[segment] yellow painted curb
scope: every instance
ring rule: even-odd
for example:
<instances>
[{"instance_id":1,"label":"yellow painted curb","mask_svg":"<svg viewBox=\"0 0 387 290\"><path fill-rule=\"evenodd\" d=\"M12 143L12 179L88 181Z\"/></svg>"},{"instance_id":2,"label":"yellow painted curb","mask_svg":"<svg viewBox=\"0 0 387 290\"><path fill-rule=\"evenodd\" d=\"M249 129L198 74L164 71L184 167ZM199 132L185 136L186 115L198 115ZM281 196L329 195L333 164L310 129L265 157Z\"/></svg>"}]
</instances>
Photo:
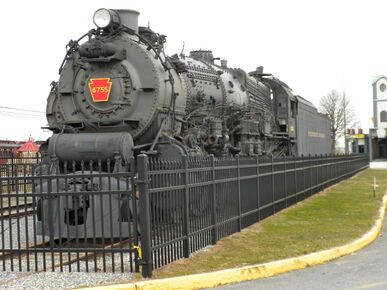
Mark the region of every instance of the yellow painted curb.
<instances>
[{"instance_id":1,"label":"yellow painted curb","mask_svg":"<svg viewBox=\"0 0 387 290\"><path fill-rule=\"evenodd\" d=\"M346 245L333 248L297 257L261 264L206 273L155 280L149 280L127 284L114 285L88 288L86 289L126 289L133 289L137 290L146 289L186 289L209 288L231 283L235 283L244 281L257 279L271 276L290 271L301 269L328 261L356 251L371 243L378 235L382 227L387 203L387 194L383 198L383 203L379 212L379 217L371 230L358 239Z\"/></svg>"}]
</instances>

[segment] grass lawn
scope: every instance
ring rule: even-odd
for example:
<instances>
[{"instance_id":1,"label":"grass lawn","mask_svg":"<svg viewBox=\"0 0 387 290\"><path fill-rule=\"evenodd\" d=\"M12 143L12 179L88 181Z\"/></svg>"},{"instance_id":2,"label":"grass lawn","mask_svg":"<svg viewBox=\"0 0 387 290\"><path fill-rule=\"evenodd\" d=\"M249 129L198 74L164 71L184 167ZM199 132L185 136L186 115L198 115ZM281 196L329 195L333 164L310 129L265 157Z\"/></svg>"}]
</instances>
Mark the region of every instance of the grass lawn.
<instances>
[{"instance_id":1,"label":"grass lawn","mask_svg":"<svg viewBox=\"0 0 387 290\"><path fill-rule=\"evenodd\" d=\"M267 262L301 255L341 245L360 237L372 227L380 206L382 197L387 189L387 171L368 169L353 177L285 210L276 214L233 235L221 240L216 244L193 254L190 258L177 261L154 271L153 278L163 278L218 270ZM372 184L375 175L378 186L376 198L373 197Z\"/></svg>"}]
</instances>

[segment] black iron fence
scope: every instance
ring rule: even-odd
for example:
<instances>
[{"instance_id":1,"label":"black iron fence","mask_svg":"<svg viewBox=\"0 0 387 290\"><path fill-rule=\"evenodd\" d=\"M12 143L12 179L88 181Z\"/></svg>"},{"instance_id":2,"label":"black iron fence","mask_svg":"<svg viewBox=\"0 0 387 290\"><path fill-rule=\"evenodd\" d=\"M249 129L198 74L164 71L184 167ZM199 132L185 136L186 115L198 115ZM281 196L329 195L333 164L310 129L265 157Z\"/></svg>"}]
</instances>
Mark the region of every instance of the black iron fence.
<instances>
[{"instance_id":1,"label":"black iron fence","mask_svg":"<svg viewBox=\"0 0 387 290\"><path fill-rule=\"evenodd\" d=\"M152 270L184 257L244 228L312 195L317 192L368 167L368 158L364 155L340 156L323 156L276 159L263 157L222 159L208 158L182 158L176 161L161 161L140 154L136 160L132 159L130 168L122 168L114 162L57 162L50 165L2 160L0 203L0 270L38 271L139 271L141 266L143 277L151 277Z\"/></svg>"},{"instance_id":2,"label":"black iron fence","mask_svg":"<svg viewBox=\"0 0 387 290\"><path fill-rule=\"evenodd\" d=\"M31 180L27 178L32 175L35 167L40 162L41 158L39 152L33 157L18 157L12 156L0 155L0 177L2 178L0 184L0 194L3 193L21 191L32 191L32 185Z\"/></svg>"},{"instance_id":3,"label":"black iron fence","mask_svg":"<svg viewBox=\"0 0 387 290\"><path fill-rule=\"evenodd\" d=\"M312 195L333 184L369 167L368 157L364 155L338 156L322 156L276 159L263 157L226 159L205 158L201 159L191 159L184 157L178 161L166 161L150 160L144 155L138 157L138 175L141 186L140 191L142 262L142 274L146 277L152 276L152 270L179 259L188 257L193 252L215 243L220 239L238 231Z\"/></svg>"},{"instance_id":4,"label":"black iron fence","mask_svg":"<svg viewBox=\"0 0 387 290\"><path fill-rule=\"evenodd\" d=\"M114 172L114 162L73 162L46 164L23 164L22 168L32 168L24 175L14 171L13 176L8 173L0 177L2 192L0 196L0 268L4 271L92 271L138 271L138 263L134 260L139 258L138 241L137 199L134 184L134 168L129 168L124 172ZM4 163L5 171L10 173L15 163Z\"/></svg>"}]
</instances>

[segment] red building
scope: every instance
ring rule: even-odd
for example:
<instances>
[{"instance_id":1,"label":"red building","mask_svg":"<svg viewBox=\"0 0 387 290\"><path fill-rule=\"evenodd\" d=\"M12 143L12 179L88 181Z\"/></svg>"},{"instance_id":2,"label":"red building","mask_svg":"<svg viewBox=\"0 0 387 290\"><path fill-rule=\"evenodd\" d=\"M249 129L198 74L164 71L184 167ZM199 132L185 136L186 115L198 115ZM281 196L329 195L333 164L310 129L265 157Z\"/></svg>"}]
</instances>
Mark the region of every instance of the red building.
<instances>
[{"instance_id":1,"label":"red building","mask_svg":"<svg viewBox=\"0 0 387 290\"><path fill-rule=\"evenodd\" d=\"M7 158L16 157L36 157L38 153L39 149L39 145L38 145L33 141L30 139L27 141L20 141L4 140L0 140L0 164L4 164L7 163ZM43 143L38 141L37 143Z\"/></svg>"}]
</instances>

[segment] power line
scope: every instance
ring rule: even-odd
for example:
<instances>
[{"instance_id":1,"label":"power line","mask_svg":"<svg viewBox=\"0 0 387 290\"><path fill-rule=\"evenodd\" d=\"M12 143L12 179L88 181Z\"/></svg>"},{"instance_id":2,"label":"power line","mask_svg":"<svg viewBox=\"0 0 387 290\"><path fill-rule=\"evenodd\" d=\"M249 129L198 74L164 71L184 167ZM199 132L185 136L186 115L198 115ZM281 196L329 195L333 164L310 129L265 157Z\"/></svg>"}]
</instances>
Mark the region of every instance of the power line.
<instances>
[{"instance_id":1,"label":"power line","mask_svg":"<svg viewBox=\"0 0 387 290\"><path fill-rule=\"evenodd\" d=\"M37 111L33 110L23 109L11 107L0 106L0 108L4 109L8 109L12 110L21 111L28 112L41 113L45 114L45 112L41 111Z\"/></svg>"},{"instance_id":2,"label":"power line","mask_svg":"<svg viewBox=\"0 0 387 290\"><path fill-rule=\"evenodd\" d=\"M16 117L19 118L37 119L41 120L45 119L45 117L40 115L25 114L19 113L14 112L0 111L0 116Z\"/></svg>"}]
</instances>

